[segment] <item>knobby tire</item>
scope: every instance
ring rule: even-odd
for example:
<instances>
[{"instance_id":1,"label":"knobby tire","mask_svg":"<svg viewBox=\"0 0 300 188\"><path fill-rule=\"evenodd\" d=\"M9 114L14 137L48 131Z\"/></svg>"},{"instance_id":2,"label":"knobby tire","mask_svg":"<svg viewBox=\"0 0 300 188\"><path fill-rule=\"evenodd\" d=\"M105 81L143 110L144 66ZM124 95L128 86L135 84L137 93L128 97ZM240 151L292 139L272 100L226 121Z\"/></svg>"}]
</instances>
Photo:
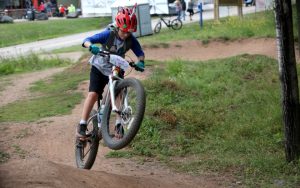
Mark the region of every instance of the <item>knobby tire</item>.
<instances>
[{"instance_id":1,"label":"knobby tire","mask_svg":"<svg viewBox=\"0 0 300 188\"><path fill-rule=\"evenodd\" d=\"M136 92L135 101L135 106L136 111L133 116L133 120L130 127L131 127L128 131L123 137L124 138L118 139L116 140L110 133L110 120L111 110L112 109L110 100L107 101L104 110L102 124L101 129L103 138L105 145L111 149L116 150L122 149L123 148L129 144L134 138L138 131L142 122L145 110L146 100L145 92L143 87L140 81L134 78L126 78L128 79L121 80L117 85L115 91L116 97L123 89L128 88L134 89L135 94Z\"/></svg>"},{"instance_id":2,"label":"knobby tire","mask_svg":"<svg viewBox=\"0 0 300 188\"><path fill-rule=\"evenodd\" d=\"M182 25L182 21L178 19L175 19L171 21L171 26L173 30L177 30L181 29Z\"/></svg>"},{"instance_id":3,"label":"knobby tire","mask_svg":"<svg viewBox=\"0 0 300 188\"><path fill-rule=\"evenodd\" d=\"M96 110L92 110L88 121L88 126L90 122L93 126L92 135L89 139L90 139L90 143L87 141L81 141L77 138L76 137L75 155L77 168L86 169L91 169L95 161L98 150L100 138L98 132L98 123L97 116L93 116L98 113L97 112ZM88 154L87 155L89 156L84 156L85 149L89 150ZM91 146L88 148L83 146ZM93 117L91 120L90 117ZM85 159L86 157L86 161Z\"/></svg>"},{"instance_id":4,"label":"knobby tire","mask_svg":"<svg viewBox=\"0 0 300 188\"><path fill-rule=\"evenodd\" d=\"M158 22L155 27L154 29L154 33L159 33L161 29L162 25L161 22Z\"/></svg>"}]
</instances>

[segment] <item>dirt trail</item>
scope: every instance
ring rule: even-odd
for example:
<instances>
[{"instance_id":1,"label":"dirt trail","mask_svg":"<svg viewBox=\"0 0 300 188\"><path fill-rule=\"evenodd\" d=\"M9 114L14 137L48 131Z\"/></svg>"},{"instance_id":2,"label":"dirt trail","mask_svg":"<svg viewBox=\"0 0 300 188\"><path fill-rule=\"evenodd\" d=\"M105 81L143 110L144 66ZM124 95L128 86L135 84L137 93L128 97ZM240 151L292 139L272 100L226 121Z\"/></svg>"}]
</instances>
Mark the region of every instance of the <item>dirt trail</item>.
<instances>
[{"instance_id":1,"label":"dirt trail","mask_svg":"<svg viewBox=\"0 0 300 188\"><path fill-rule=\"evenodd\" d=\"M110 159L104 157L110 150L101 146L94 165L91 171L75 169L74 152L74 136L75 126L78 122L83 104L80 104L75 107L70 115L55 117L45 118L37 122L25 123L0 123L0 151L11 154L8 162L0 166L0 185L4 187L121 187L162 187L166 188L183 187L214 187L237 186L232 180L210 174L196 177L191 175L181 174L172 171L167 167L152 160L140 161L137 159ZM191 60L203 60L221 58L245 53L252 54L261 54L276 58L277 56L275 39L248 39L240 41L228 42L224 43L215 41L203 46L199 41L185 41L177 43L173 43L167 48L145 48L147 59L160 60L166 60L176 58ZM0 93L5 100L0 101L0 106L29 96L28 89L32 82L45 78L57 72L61 71L61 69L53 69L51 70L21 75L14 77L13 86L8 86ZM78 87L82 92L86 92L89 83L85 81ZM145 73L137 73L136 76L142 79L149 76L150 72L146 69Z\"/></svg>"},{"instance_id":2,"label":"dirt trail","mask_svg":"<svg viewBox=\"0 0 300 188\"><path fill-rule=\"evenodd\" d=\"M63 71L64 68L56 68L52 69L49 69L37 72L22 74L23 75L18 75L8 76L10 77L5 80L10 80L10 84L2 91L0 91L0 97L6 100L0 100L0 107L20 99L23 99L27 97L30 97L30 93L28 89L32 83L38 80L44 79L56 73ZM0 82L1 84L1 79Z\"/></svg>"}]
</instances>

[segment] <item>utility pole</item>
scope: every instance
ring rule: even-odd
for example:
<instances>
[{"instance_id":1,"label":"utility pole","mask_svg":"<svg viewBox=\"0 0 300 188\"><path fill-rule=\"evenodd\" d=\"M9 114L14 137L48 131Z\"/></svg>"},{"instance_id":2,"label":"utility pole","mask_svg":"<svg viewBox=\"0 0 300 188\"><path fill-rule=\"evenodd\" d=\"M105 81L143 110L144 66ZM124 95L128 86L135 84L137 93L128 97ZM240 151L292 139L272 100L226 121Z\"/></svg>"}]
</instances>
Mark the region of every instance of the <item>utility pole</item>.
<instances>
[{"instance_id":1,"label":"utility pole","mask_svg":"<svg viewBox=\"0 0 300 188\"><path fill-rule=\"evenodd\" d=\"M294 43L293 25L292 18L292 11L291 0L275 0L275 8L276 30L278 50L279 74L281 83L282 93L282 105L283 117L285 140L285 148L286 160L289 162L295 162L299 159L300 151L300 113L298 81L297 74L295 54Z\"/></svg>"}]
</instances>

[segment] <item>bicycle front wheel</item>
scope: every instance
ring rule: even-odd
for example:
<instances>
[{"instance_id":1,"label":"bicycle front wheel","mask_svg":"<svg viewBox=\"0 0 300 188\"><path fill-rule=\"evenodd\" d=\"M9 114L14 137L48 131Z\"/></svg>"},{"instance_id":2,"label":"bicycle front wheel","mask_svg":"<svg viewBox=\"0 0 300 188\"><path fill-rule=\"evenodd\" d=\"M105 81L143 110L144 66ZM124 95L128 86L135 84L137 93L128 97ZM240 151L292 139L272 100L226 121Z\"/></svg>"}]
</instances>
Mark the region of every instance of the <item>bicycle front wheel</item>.
<instances>
[{"instance_id":1,"label":"bicycle front wheel","mask_svg":"<svg viewBox=\"0 0 300 188\"><path fill-rule=\"evenodd\" d=\"M111 149L117 150L123 148L129 144L133 140L139 129L142 122L145 110L146 98L144 88L140 82L136 79L132 78L128 78L121 81L117 84L115 91L116 97L115 104L119 111L117 112L112 112L112 105L110 100L106 102L105 108L104 110L102 124L101 128L103 139L106 145Z\"/></svg>"},{"instance_id":2,"label":"bicycle front wheel","mask_svg":"<svg viewBox=\"0 0 300 188\"><path fill-rule=\"evenodd\" d=\"M99 134L98 122L97 118L97 114L96 110L92 110L90 114L90 115L87 126L87 134L88 136L86 140L82 141L77 138L76 137L75 151L75 155L77 168L86 169L90 169L93 165L96 158L97 152L98 152L99 142L101 138Z\"/></svg>"},{"instance_id":3,"label":"bicycle front wheel","mask_svg":"<svg viewBox=\"0 0 300 188\"><path fill-rule=\"evenodd\" d=\"M172 29L177 30L181 29L182 25L182 21L178 19L175 19L171 21L171 25Z\"/></svg>"},{"instance_id":4,"label":"bicycle front wheel","mask_svg":"<svg viewBox=\"0 0 300 188\"><path fill-rule=\"evenodd\" d=\"M154 29L154 33L159 33L161 29L162 25L161 22L158 22L155 27Z\"/></svg>"}]
</instances>

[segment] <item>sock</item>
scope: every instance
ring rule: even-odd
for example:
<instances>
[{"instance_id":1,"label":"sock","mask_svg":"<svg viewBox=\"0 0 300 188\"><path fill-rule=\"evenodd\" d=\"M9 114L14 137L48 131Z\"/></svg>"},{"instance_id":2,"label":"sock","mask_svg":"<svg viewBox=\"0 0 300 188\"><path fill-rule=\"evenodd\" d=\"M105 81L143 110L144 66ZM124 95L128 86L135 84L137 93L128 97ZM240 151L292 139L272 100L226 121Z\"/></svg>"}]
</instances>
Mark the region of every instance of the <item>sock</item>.
<instances>
[{"instance_id":1,"label":"sock","mask_svg":"<svg viewBox=\"0 0 300 188\"><path fill-rule=\"evenodd\" d=\"M87 121L83 120L80 120L80 124L87 124Z\"/></svg>"},{"instance_id":2,"label":"sock","mask_svg":"<svg viewBox=\"0 0 300 188\"><path fill-rule=\"evenodd\" d=\"M116 125L121 124L121 119L117 119L116 121Z\"/></svg>"}]
</instances>

